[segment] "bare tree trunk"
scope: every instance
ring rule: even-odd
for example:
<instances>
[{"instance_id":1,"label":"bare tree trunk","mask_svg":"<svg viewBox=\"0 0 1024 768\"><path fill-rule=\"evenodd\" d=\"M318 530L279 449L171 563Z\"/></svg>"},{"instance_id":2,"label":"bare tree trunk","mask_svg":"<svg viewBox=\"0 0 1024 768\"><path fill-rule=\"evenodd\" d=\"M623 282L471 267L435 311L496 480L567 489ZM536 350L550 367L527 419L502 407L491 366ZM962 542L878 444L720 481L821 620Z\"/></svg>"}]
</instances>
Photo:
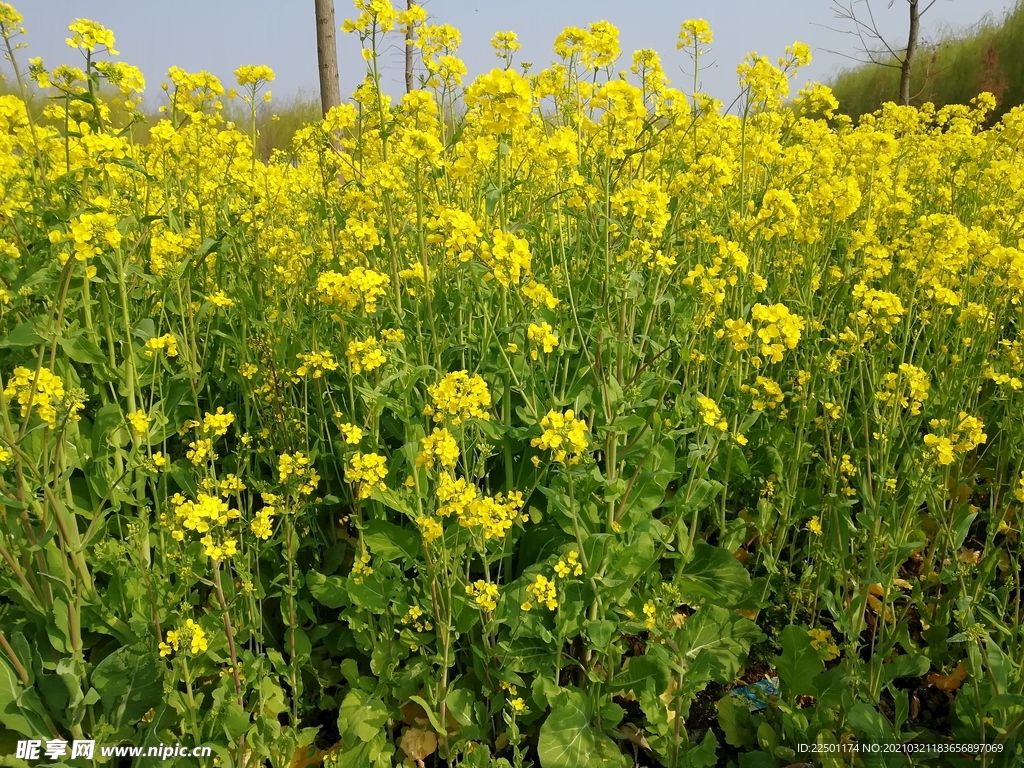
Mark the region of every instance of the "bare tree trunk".
<instances>
[{"instance_id":1,"label":"bare tree trunk","mask_svg":"<svg viewBox=\"0 0 1024 768\"><path fill-rule=\"evenodd\" d=\"M918 39L920 20L918 0L908 0L910 8L910 20L908 42L901 69L900 94L900 103L905 106L910 104L910 84L912 67Z\"/></svg>"},{"instance_id":2,"label":"bare tree trunk","mask_svg":"<svg viewBox=\"0 0 1024 768\"><path fill-rule=\"evenodd\" d=\"M341 101L335 31L335 16L333 0L314 0L315 4L317 37L317 50L319 70L319 77L322 111L325 117L331 108L340 105Z\"/></svg>"},{"instance_id":3,"label":"bare tree trunk","mask_svg":"<svg viewBox=\"0 0 1024 768\"><path fill-rule=\"evenodd\" d=\"M413 88L413 26L410 22L405 38L405 80L406 92L409 93ZM407 10L411 10L416 0L407 0Z\"/></svg>"}]
</instances>

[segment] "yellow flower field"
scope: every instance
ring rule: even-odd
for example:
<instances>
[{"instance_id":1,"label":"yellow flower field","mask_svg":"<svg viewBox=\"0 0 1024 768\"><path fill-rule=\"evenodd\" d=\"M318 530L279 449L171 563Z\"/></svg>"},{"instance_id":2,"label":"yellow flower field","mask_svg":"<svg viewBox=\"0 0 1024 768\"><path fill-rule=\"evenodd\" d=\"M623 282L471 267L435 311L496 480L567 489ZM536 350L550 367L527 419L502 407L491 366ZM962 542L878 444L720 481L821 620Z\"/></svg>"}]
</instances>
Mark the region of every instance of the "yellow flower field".
<instances>
[{"instance_id":1,"label":"yellow flower field","mask_svg":"<svg viewBox=\"0 0 1024 768\"><path fill-rule=\"evenodd\" d=\"M1024 110L984 128L993 97L941 109L888 106L852 125L826 87L799 81L811 51L795 42L777 60L751 55L737 67L743 98L732 111L693 87L673 88L655 51L624 53L607 21L562 32L546 69L517 64L514 33L495 35L496 68L468 83L457 30L381 0L359 0L343 30L361 39L368 76L353 97L264 163L253 152L271 69L242 65L230 87L206 72L168 71L163 116L144 142L113 116L139 110L144 77L116 56L114 33L86 19L70 24L68 64L20 59L20 14L0 2L0 29L19 96L0 96L0 741L96 739L99 744L212 744L217 766L682 766L863 765L874 744L935 743L928 765L964 765L953 745L972 745L973 765L1002 766L1024 758L1024 651L1021 522L1024 474ZM420 87L395 100L381 91L380 50L409 29L426 72ZM683 22L674 56L696 74L713 41L707 23ZM252 115L246 126L223 117L232 98ZM49 98L40 118L25 108L31 88Z\"/></svg>"}]
</instances>

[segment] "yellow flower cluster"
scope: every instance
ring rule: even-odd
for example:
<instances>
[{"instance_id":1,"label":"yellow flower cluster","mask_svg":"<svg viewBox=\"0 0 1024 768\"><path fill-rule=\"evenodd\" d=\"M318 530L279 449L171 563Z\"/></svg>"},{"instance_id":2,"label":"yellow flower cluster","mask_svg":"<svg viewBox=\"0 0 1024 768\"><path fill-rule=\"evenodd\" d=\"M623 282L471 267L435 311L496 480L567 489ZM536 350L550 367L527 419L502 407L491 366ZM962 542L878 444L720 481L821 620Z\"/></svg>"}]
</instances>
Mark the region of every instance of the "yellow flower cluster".
<instances>
[{"instance_id":1,"label":"yellow flower cluster","mask_svg":"<svg viewBox=\"0 0 1024 768\"><path fill-rule=\"evenodd\" d=\"M691 19L684 22L681 26L677 44L678 49L690 48L697 44L711 44L713 40L713 34L707 21L703 19Z\"/></svg>"},{"instance_id":2,"label":"yellow flower cluster","mask_svg":"<svg viewBox=\"0 0 1024 768\"><path fill-rule=\"evenodd\" d=\"M208 301L218 308L230 308L235 306L235 302L225 294L225 292L221 290L209 295L208 297Z\"/></svg>"},{"instance_id":3,"label":"yellow flower cluster","mask_svg":"<svg viewBox=\"0 0 1024 768\"><path fill-rule=\"evenodd\" d=\"M545 354L550 354L559 344L559 340L549 323L543 321L540 325L532 323L528 326L527 335L528 339L535 344L541 345ZM538 353L536 349L531 349L531 357L534 361L538 359Z\"/></svg>"},{"instance_id":4,"label":"yellow flower cluster","mask_svg":"<svg viewBox=\"0 0 1024 768\"><path fill-rule=\"evenodd\" d=\"M321 274L317 281L317 289L324 303L339 305L350 311L360 307L368 315L376 312L378 300L384 296L391 281L386 276L373 270L355 266L349 273L343 275L333 271L328 271Z\"/></svg>"},{"instance_id":5,"label":"yellow flower cluster","mask_svg":"<svg viewBox=\"0 0 1024 768\"><path fill-rule=\"evenodd\" d=\"M21 417L25 418L34 410L50 429L55 428L59 408L64 407L65 390L62 379L45 368L40 368L37 372L24 367L16 367L4 390L4 397L16 397L20 408ZM69 409L69 418L77 421L77 411L82 408L82 403L74 403L75 407L74 413Z\"/></svg>"},{"instance_id":6,"label":"yellow flower cluster","mask_svg":"<svg viewBox=\"0 0 1024 768\"><path fill-rule=\"evenodd\" d=\"M467 107L471 109L471 118L484 132L496 135L510 133L521 128L529 121L533 107L533 98L528 80L514 70L496 68L477 78L466 91L465 100ZM504 235L496 230L494 238L495 248L507 249L507 256L519 259L519 243L525 248L525 242L513 235ZM495 271L496 276L505 286L509 284ZM526 267L529 265L529 251L525 249ZM500 262L502 257L495 255L495 259Z\"/></svg>"},{"instance_id":7,"label":"yellow flower cluster","mask_svg":"<svg viewBox=\"0 0 1024 768\"><path fill-rule=\"evenodd\" d=\"M161 657L167 657L184 649L186 653L194 656L208 650L208 638L202 627L192 619L188 619L178 630L168 630L166 642L159 643L159 652Z\"/></svg>"},{"instance_id":8,"label":"yellow flower cluster","mask_svg":"<svg viewBox=\"0 0 1024 768\"><path fill-rule=\"evenodd\" d=\"M228 429L234 422L235 418L233 414L229 412L225 414L224 407L218 407L216 413L205 413L202 425L202 432L207 435L212 434L216 436L221 436L225 435Z\"/></svg>"},{"instance_id":9,"label":"yellow flower cluster","mask_svg":"<svg viewBox=\"0 0 1024 768\"><path fill-rule=\"evenodd\" d=\"M372 494L374 489L386 490L385 480L388 473L386 458L378 454L357 452L350 459L346 468L346 480L358 486L358 498L363 499L369 498Z\"/></svg>"},{"instance_id":10,"label":"yellow flower cluster","mask_svg":"<svg viewBox=\"0 0 1024 768\"><path fill-rule=\"evenodd\" d=\"M421 439L421 448L416 458L417 465L424 466L429 470L433 470L436 466L442 469L454 470L459 457L459 449L454 437L446 428L435 428L431 435Z\"/></svg>"},{"instance_id":11,"label":"yellow flower cluster","mask_svg":"<svg viewBox=\"0 0 1024 768\"><path fill-rule=\"evenodd\" d=\"M785 396L781 387L778 383L768 377L757 375L754 386L748 385L741 385L741 391L754 397L750 408L755 411L763 411L767 408L773 410L784 402Z\"/></svg>"},{"instance_id":12,"label":"yellow flower cluster","mask_svg":"<svg viewBox=\"0 0 1024 768\"><path fill-rule=\"evenodd\" d=\"M859 301L861 308L856 312L851 314L851 318L857 321L862 327L875 326L884 334L888 334L901 320L905 313L905 309L899 296L889 292L867 287L863 282L854 287L852 296Z\"/></svg>"},{"instance_id":13,"label":"yellow flower cluster","mask_svg":"<svg viewBox=\"0 0 1024 768\"><path fill-rule=\"evenodd\" d=\"M978 418L961 412L950 431L950 422L946 419L933 419L928 423L933 432L924 437L924 444L933 452L936 463L942 467L952 464L957 455L964 455L987 441L987 436L984 432L984 423Z\"/></svg>"},{"instance_id":14,"label":"yellow flower cluster","mask_svg":"<svg viewBox=\"0 0 1024 768\"><path fill-rule=\"evenodd\" d=\"M371 558L370 552L363 552L359 557L354 560L351 570L353 581L357 584L363 583L365 577L371 575L375 570L370 566Z\"/></svg>"},{"instance_id":15,"label":"yellow flower cluster","mask_svg":"<svg viewBox=\"0 0 1024 768\"><path fill-rule=\"evenodd\" d=\"M428 545L443 535L443 529L440 523L436 518L426 515L422 515L415 518L416 524L420 527L422 536L424 541Z\"/></svg>"},{"instance_id":16,"label":"yellow flower cluster","mask_svg":"<svg viewBox=\"0 0 1024 768\"><path fill-rule=\"evenodd\" d=\"M362 440L364 433L360 427L350 423L342 423L340 426L340 430L344 439L347 444L356 445Z\"/></svg>"},{"instance_id":17,"label":"yellow flower cluster","mask_svg":"<svg viewBox=\"0 0 1024 768\"><path fill-rule=\"evenodd\" d=\"M497 585L482 580L478 580L471 584L467 584L465 588L466 595L471 598L477 607L484 611L491 612L496 611L499 594L499 590Z\"/></svg>"},{"instance_id":18,"label":"yellow flower cluster","mask_svg":"<svg viewBox=\"0 0 1024 768\"><path fill-rule=\"evenodd\" d=\"M466 370L449 373L439 383L428 386L428 393L434 404L425 406L425 415L432 416L435 422L444 422L449 420L454 427L468 419L473 418L489 421L490 415L486 409L491 405L491 395L484 379L476 374L470 375Z\"/></svg>"},{"instance_id":19,"label":"yellow flower cluster","mask_svg":"<svg viewBox=\"0 0 1024 768\"><path fill-rule=\"evenodd\" d=\"M372 371L382 366L386 361L386 357L377 339L371 336L364 340L350 342L346 350L346 356L349 361L353 374L359 374L365 371Z\"/></svg>"},{"instance_id":20,"label":"yellow flower cluster","mask_svg":"<svg viewBox=\"0 0 1024 768\"><path fill-rule=\"evenodd\" d=\"M552 611L556 610L558 606L557 595L557 588L554 580L549 580L540 573L531 584L526 587L526 591L540 604L546 605L547 609ZM531 610L533 606L532 602L528 600L521 603L521 609L525 611Z\"/></svg>"},{"instance_id":21,"label":"yellow flower cluster","mask_svg":"<svg viewBox=\"0 0 1024 768\"><path fill-rule=\"evenodd\" d=\"M474 249L478 246L482 233L480 226L470 214L456 208L442 207L437 210L434 216L427 220L427 226L431 233L427 238L428 242L442 244L444 248L446 261L449 266L470 261L474 255Z\"/></svg>"},{"instance_id":22,"label":"yellow flower cluster","mask_svg":"<svg viewBox=\"0 0 1024 768\"><path fill-rule=\"evenodd\" d=\"M543 284L533 281L522 287L520 291L522 295L532 303L536 307L545 307L548 309L555 309L560 302Z\"/></svg>"},{"instance_id":23,"label":"yellow flower cluster","mask_svg":"<svg viewBox=\"0 0 1024 768\"><path fill-rule=\"evenodd\" d=\"M308 496L314 492L320 480L318 473L311 465L310 459L303 452L297 452L293 454L282 453L278 460L278 475L280 483L298 482L297 490L299 494Z\"/></svg>"},{"instance_id":24,"label":"yellow flower cluster","mask_svg":"<svg viewBox=\"0 0 1024 768\"><path fill-rule=\"evenodd\" d=\"M147 356L152 356L154 350L165 350L165 354L169 357L176 357L178 354L178 350L176 337L173 334L169 333L162 336L148 339L146 343L146 352Z\"/></svg>"},{"instance_id":25,"label":"yellow flower cluster","mask_svg":"<svg viewBox=\"0 0 1024 768\"><path fill-rule=\"evenodd\" d=\"M541 426L544 431L540 437L530 440L533 447L552 451L552 460L557 463L576 464L589 447L586 422L575 418L575 412L571 409L562 413L551 409L541 421Z\"/></svg>"},{"instance_id":26,"label":"yellow flower cluster","mask_svg":"<svg viewBox=\"0 0 1024 768\"><path fill-rule=\"evenodd\" d=\"M237 541L226 534L225 529L229 522L240 517L240 511L231 508L217 496L199 492L196 501L191 501L179 493L170 498L174 509L174 522L169 526L172 537L177 541L183 541L187 531L204 534L200 540L205 548L205 554L215 560L221 560L229 558L237 552Z\"/></svg>"},{"instance_id":27,"label":"yellow flower cluster","mask_svg":"<svg viewBox=\"0 0 1024 768\"><path fill-rule=\"evenodd\" d=\"M329 351L321 351L323 352L302 353L298 353L297 357L302 363L295 371L296 376L303 377L310 373L313 379L320 379L325 371L335 371L339 366L338 362L334 359L333 354Z\"/></svg>"},{"instance_id":28,"label":"yellow flower cluster","mask_svg":"<svg viewBox=\"0 0 1024 768\"><path fill-rule=\"evenodd\" d=\"M515 235L504 233L496 229L493 234L493 246L483 242L481 249L484 262L491 268L493 276L502 285L506 287L518 285L523 277L530 274L531 260L531 254L527 241Z\"/></svg>"},{"instance_id":29,"label":"yellow flower cluster","mask_svg":"<svg viewBox=\"0 0 1024 768\"><path fill-rule=\"evenodd\" d=\"M440 504L436 514L443 518L455 516L462 527L479 529L485 540L504 538L520 516L524 500L522 494L517 491L492 496L482 495L477 487L463 478L444 473L439 476L435 493ZM425 518L420 524L426 539L428 528L432 534L439 530L426 521L431 518Z\"/></svg>"},{"instance_id":30,"label":"yellow flower cluster","mask_svg":"<svg viewBox=\"0 0 1024 768\"><path fill-rule=\"evenodd\" d=\"M650 631L655 629L657 622L657 607L655 601L649 599L644 604L642 609L645 617L645 628Z\"/></svg>"},{"instance_id":31,"label":"yellow flower cluster","mask_svg":"<svg viewBox=\"0 0 1024 768\"><path fill-rule=\"evenodd\" d=\"M405 626L411 626L418 632L428 632L432 630L432 623L428 620L424 618L424 612L419 606L413 605L408 610L404 616L400 619L400 623Z\"/></svg>"},{"instance_id":32,"label":"yellow flower cluster","mask_svg":"<svg viewBox=\"0 0 1024 768\"><path fill-rule=\"evenodd\" d=\"M250 531L258 538L262 540L266 540L270 538L273 532L273 519L278 509L271 503L277 498L270 494L263 494L264 505L256 514L250 525Z\"/></svg>"},{"instance_id":33,"label":"yellow flower cluster","mask_svg":"<svg viewBox=\"0 0 1024 768\"><path fill-rule=\"evenodd\" d=\"M814 628L808 630L812 648L816 650L823 650L825 660L829 661L839 657L840 653L839 647L834 642L832 634L828 629Z\"/></svg>"},{"instance_id":34,"label":"yellow flower cluster","mask_svg":"<svg viewBox=\"0 0 1024 768\"><path fill-rule=\"evenodd\" d=\"M796 347L801 337L801 333L806 326L803 318L794 314L783 304L766 305L755 304L751 311L752 317L760 326L757 331L757 335L761 342L760 353L772 363L782 362L784 348L792 350Z\"/></svg>"},{"instance_id":35,"label":"yellow flower cluster","mask_svg":"<svg viewBox=\"0 0 1024 768\"><path fill-rule=\"evenodd\" d=\"M578 559L579 555L577 550L571 550L564 559L559 559L554 568L556 575L562 578L566 578L571 574L575 576L580 576L583 571Z\"/></svg>"},{"instance_id":36,"label":"yellow flower cluster","mask_svg":"<svg viewBox=\"0 0 1024 768\"><path fill-rule=\"evenodd\" d=\"M133 433L137 436L142 437L146 436L149 430L150 422L149 416L143 411L135 411L128 414L126 418L130 425Z\"/></svg>"},{"instance_id":37,"label":"yellow flower cluster","mask_svg":"<svg viewBox=\"0 0 1024 768\"><path fill-rule=\"evenodd\" d=\"M910 416L916 416L920 414L930 388L930 379L928 373L913 365L905 363L899 366L898 371L885 374L883 381L884 389L875 394L876 399L882 403L904 409L909 409Z\"/></svg>"},{"instance_id":38,"label":"yellow flower cluster","mask_svg":"<svg viewBox=\"0 0 1024 768\"><path fill-rule=\"evenodd\" d=\"M705 396L697 396L697 402L700 408L702 419L705 425L713 427L721 432L725 432L728 428L728 422L722 415L720 408L714 400Z\"/></svg>"},{"instance_id":39,"label":"yellow flower cluster","mask_svg":"<svg viewBox=\"0 0 1024 768\"><path fill-rule=\"evenodd\" d=\"M83 213L72 221L70 234L67 239L73 244L74 257L81 262L85 262L90 257L100 255L103 251L103 246L113 249L119 246L122 236L117 228L117 218L109 213L101 212L99 213ZM67 261L65 256L61 261Z\"/></svg>"},{"instance_id":40,"label":"yellow flower cluster","mask_svg":"<svg viewBox=\"0 0 1024 768\"><path fill-rule=\"evenodd\" d=\"M113 33L101 25L88 19L78 19L69 26L69 30L73 33L72 37L66 39L66 43L69 47L77 48L90 53L96 53L98 48L105 49L110 55L118 55L118 51L114 48L115 40Z\"/></svg>"}]
</instances>

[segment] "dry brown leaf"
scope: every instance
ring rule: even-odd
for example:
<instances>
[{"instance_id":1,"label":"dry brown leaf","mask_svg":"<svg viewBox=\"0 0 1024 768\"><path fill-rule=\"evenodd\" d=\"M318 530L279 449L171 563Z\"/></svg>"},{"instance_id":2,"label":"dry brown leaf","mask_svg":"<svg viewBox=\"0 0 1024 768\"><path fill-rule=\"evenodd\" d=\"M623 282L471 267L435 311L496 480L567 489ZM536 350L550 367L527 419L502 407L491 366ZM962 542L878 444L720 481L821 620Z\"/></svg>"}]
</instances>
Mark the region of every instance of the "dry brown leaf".
<instances>
[{"instance_id":1,"label":"dry brown leaf","mask_svg":"<svg viewBox=\"0 0 1024 768\"><path fill-rule=\"evenodd\" d=\"M413 726L423 726L430 722L426 712L420 704L410 701L402 705L401 709L402 713L402 720L405 724Z\"/></svg>"},{"instance_id":2,"label":"dry brown leaf","mask_svg":"<svg viewBox=\"0 0 1024 768\"><path fill-rule=\"evenodd\" d=\"M307 768L307 766L318 765L322 763L324 758L327 753L325 750L320 750L313 747L313 753L310 757L306 754L311 747L307 746L299 748L295 751L289 765L289 768Z\"/></svg>"},{"instance_id":3,"label":"dry brown leaf","mask_svg":"<svg viewBox=\"0 0 1024 768\"><path fill-rule=\"evenodd\" d=\"M876 614L882 615L883 610L883 604L881 598L885 596L885 590L880 583L870 585L867 598L869 608ZM893 620L893 615L892 611L888 606L884 606L884 620L888 622Z\"/></svg>"},{"instance_id":4,"label":"dry brown leaf","mask_svg":"<svg viewBox=\"0 0 1024 768\"><path fill-rule=\"evenodd\" d=\"M938 673L933 673L929 674L928 679L929 684L935 685L939 690L949 693L958 690L966 678L967 674L963 662L960 661L954 671L948 675L942 675Z\"/></svg>"},{"instance_id":5,"label":"dry brown leaf","mask_svg":"<svg viewBox=\"0 0 1024 768\"><path fill-rule=\"evenodd\" d=\"M962 547L958 555L958 560L962 563L972 565L978 564L981 560L982 552L977 550L972 550L965 547Z\"/></svg>"},{"instance_id":6,"label":"dry brown leaf","mask_svg":"<svg viewBox=\"0 0 1024 768\"><path fill-rule=\"evenodd\" d=\"M437 738L433 732L414 727L406 729L401 738L399 744L400 749L411 759L421 764L424 759L435 752L437 747Z\"/></svg>"}]
</instances>

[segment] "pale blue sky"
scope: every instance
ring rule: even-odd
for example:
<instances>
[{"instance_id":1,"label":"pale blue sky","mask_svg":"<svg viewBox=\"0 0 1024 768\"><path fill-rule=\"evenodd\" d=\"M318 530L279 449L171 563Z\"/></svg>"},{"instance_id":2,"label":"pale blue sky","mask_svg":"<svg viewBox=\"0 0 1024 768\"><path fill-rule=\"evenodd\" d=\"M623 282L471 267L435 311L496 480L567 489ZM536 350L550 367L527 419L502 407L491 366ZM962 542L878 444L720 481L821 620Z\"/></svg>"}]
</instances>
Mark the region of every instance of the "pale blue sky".
<instances>
[{"instance_id":1,"label":"pale blue sky","mask_svg":"<svg viewBox=\"0 0 1024 768\"><path fill-rule=\"evenodd\" d=\"M688 90L691 61L674 47L681 21L690 18L707 18L716 38L701 79L703 90L728 103L736 95L735 68L748 50L775 58L796 39L811 45L815 61L797 78L822 80L850 62L828 50L856 53L856 39L825 28L838 25L829 0L482 0L424 0L432 21L456 25L463 33L462 55L472 76L498 65L488 40L496 30L515 30L523 46L517 60L533 62L535 72L553 59L552 44L560 29L606 19L619 27L624 55L619 65L628 66L630 53L637 48L655 47L672 82ZM114 29L122 60L139 66L146 77L148 101L160 101L159 85L171 64L191 71L206 69L233 85L232 71L241 63L268 64L278 75L272 87L276 95L317 94L314 0L13 0L25 18L29 47L21 56L42 56L48 67L75 59L64 43L68 23L79 16L92 19ZM926 38L947 27L958 29L976 23L988 13L998 17L1012 5L1012 0L938 0L921 24ZM362 77L364 66L355 36L337 33L342 94L347 96ZM876 18L895 43L905 36L906 1L873 0ZM398 93L402 88L401 46L395 34L391 54L384 57L386 89ZM354 12L350 0L335 0L338 26Z\"/></svg>"}]
</instances>

